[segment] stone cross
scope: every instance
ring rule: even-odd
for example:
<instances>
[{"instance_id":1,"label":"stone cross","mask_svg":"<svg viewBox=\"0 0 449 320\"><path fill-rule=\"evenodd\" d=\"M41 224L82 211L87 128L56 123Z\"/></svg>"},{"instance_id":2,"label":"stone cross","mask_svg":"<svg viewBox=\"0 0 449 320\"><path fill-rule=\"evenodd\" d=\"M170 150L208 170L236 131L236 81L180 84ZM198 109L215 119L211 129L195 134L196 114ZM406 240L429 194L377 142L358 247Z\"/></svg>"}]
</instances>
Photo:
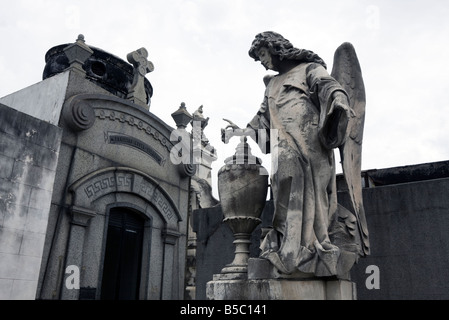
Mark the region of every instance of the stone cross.
<instances>
[{"instance_id":1,"label":"stone cross","mask_svg":"<svg viewBox=\"0 0 449 320\"><path fill-rule=\"evenodd\" d=\"M145 75L150 72L154 71L154 66L152 62L147 60L148 54L147 50L145 48L141 48L128 54L127 57L128 61L134 66L134 77L133 82L128 92L127 98L135 103L143 106L147 106L147 97L145 89L144 84Z\"/></svg>"}]
</instances>

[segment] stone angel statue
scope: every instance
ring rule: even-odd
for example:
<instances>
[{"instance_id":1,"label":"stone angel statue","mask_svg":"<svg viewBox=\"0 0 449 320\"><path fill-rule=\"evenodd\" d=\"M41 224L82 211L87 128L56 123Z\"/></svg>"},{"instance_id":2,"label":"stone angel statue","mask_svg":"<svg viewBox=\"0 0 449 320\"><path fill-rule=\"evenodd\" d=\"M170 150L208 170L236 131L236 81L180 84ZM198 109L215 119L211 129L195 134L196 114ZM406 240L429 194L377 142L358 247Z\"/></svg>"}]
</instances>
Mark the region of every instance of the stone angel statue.
<instances>
[{"instance_id":1,"label":"stone angel statue","mask_svg":"<svg viewBox=\"0 0 449 320\"><path fill-rule=\"evenodd\" d=\"M222 140L226 143L234 135L248 135L254 138L264 152L271 153L272 164L271 181L274 205L273 226L260 243L261 257L269 260L281 274L307 273L316 276L346 276L359 257L369 254L369 241L362 196L361 167L361 152L365 111L365 91L360 66L353 46L348 43L342 44L335 52L333 69L331 75L326 71L327 65L318 55L309 50L295 48L290 42L278 33L268 31L256 35L248 54L265 67L279 73L264 78L266 88L263 101L255 117L242 129L227 119L229 124L222 132ZM336 171L334 153L337 147L340 151L344 175L349 195L348 205L342 206L337 202Z\"/></svg>"}]
</instances>

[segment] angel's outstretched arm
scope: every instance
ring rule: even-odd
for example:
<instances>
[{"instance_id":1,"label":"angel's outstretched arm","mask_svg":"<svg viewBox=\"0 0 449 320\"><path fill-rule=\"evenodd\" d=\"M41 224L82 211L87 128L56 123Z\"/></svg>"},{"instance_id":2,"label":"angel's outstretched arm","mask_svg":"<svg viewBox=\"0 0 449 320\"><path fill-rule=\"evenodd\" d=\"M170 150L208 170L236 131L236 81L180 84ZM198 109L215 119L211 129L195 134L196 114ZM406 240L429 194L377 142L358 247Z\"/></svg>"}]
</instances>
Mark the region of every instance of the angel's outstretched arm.
<instances>
[{"instance_id":1,"label":"angel's outstretched arm","mask_svg":"<svg viewBox=\"0 0 449 320\"><path fill-rule=\"evenodd\" d=\"M226 145L232 137L237 136L253 136L254 134L254 130L250 128L241 128L237 125L231 121L227 119L222 119L229 123L230 124L225 127L225 129L221 129L221 136L222 140Z\"/></svg>"}]
</instances>

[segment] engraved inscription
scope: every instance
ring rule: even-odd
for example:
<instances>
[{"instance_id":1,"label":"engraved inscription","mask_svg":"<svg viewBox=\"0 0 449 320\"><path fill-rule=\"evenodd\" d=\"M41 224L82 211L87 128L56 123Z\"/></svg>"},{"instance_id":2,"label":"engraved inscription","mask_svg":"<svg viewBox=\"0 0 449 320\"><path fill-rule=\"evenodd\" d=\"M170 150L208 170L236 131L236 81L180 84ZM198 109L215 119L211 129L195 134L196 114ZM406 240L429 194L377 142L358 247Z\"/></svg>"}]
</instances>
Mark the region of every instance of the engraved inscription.
<instances>
[{"instance_id":1,"label":"engraved inscription","mask_svg":"<svg viewBox=\"0 0 449 320\"><path fill-rule=\"evenodd\" d=\"M111 132L106 132L105 135L105 139L107 143L111 144L115 144L127 146L134 148L148 155L158 163L159 165L164 166L166 160L157 152L150 146L142 141L134 137L119 133Z\"/></svg>"}]
</instances>

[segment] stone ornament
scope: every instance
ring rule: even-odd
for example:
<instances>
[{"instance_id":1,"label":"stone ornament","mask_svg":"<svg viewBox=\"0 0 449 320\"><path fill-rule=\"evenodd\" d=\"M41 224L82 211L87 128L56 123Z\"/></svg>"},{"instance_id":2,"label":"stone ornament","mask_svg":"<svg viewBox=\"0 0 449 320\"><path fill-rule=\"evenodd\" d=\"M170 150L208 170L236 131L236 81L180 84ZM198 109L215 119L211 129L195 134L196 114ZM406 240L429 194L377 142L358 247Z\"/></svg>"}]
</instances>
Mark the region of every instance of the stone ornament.
<instances>
[{"instance_id":1,"label":"stone ornament","mask_svg":"<svg viewBox=\"0 0 449 320\"><path fill-rule=\"evenodd\" d=\"M209 117L205 118L203 114L203 105L202 105L193 113L192 118L193 116L192 121L194 128L194 137L197 141L201 141L201 144L204 146L208 145L209 141L209 139L205 136L204 131L204 130L207 126L209 121Z\"/></svg>"},{"instance_id":2,"label":"stone ornament","mask_svg":"<svg viewBox=\"0 0 449 320\"><path fill-rule=\"evenodd\" d=\"M186 106L184 102L181 102L181 103L178 109L174 112L171 115L175 122L178 129L185 130L187 126L192 122L193 117L187 110Z\"/></svg>"},{"instance_id":3,"label":"stone ornament","mask_svg":"<svg viewBox=\"0 0 449 320\"><path fill-rule=\"evenodd\" d=\"M75 102L64 108L63 112L64 118L71 129L75 131L79 131L86 130L93 126L95 119L95 114L94 110L91 106L87 101L80 100L76 100Z\"/></svg>"},{"instance_id":4,"label":"stone ornament","mask_svg":"<svg viewBox=\"0 0 449 320\"><path fill-rule=\"evenodd\" d=\"M63 50L68 59L70 64L69 69L85 74L83 67L86 60L93 54L93 50L88 47L85 43L84 35L80 34L77 39L76 42L68 46Z\"/></svg>"},{"instance_id":5,"label":"stone ornament","mask_svg":"<svg viewBox=\"0 0 449 320\"><path fill-rule=\"evenodd\" d=\"M151 72L154 70L154 66L152 62L147 60L148 56L148 52L145 48L141 48L137 50L132 52L127 55L127 59L134 67L134 79L129 91L127 98L135 103L146 106L147 96L145 89L144 83L144 79L146 74Z\"/></svg>"},{"instance_id":6,"label":"stone ornament","mask_svg":"<svg viewBox=\"0 0 449 320\"><path fill-rule=\"evenodd\" d=\"M359 63L353 46L346 42L335 51L332 77L327 71L326 63L313 51L296 48L280 34L270 31L256 35L248 54L265 67L279 74L263 78L266 88L263 101L257 113L243 130L228 119L229 124L222 132L222 139L226 144L232 136L252 136L260 146L268 146L261 151L272 154L271 184L274 204L273 226L260 243L261 258L267 259L281 274L289 275L299 272L319 277L332 276L347 277L350 269L359 257L369 255L369 242L361 191L361 151L365 110L365 91ZM351 201L347 209L337 202L337 196L334 151L337 147L340 151L344 175Z\"/></svg>"},{"instance_id":7,"label":"stone ornament","mask_svg":"<svg viewBox=\"0 0 449 320\"><path fill-rule=\"evenodd\" d=\"M219 195L224 217L224 221L230 228L234 235L235 255L233 262L226 266L220 273L227 279L243 279L247 278L250 240L251 235L257 225L261 223L260 216L265 205L268 187L268 176L259 173L267 171L262 167L260 159L253 156L245 137L241 137L241 143L237 146L235 155L226 159L225 164L218 172L218 187Z\"/></svg>"}]
</instances>

